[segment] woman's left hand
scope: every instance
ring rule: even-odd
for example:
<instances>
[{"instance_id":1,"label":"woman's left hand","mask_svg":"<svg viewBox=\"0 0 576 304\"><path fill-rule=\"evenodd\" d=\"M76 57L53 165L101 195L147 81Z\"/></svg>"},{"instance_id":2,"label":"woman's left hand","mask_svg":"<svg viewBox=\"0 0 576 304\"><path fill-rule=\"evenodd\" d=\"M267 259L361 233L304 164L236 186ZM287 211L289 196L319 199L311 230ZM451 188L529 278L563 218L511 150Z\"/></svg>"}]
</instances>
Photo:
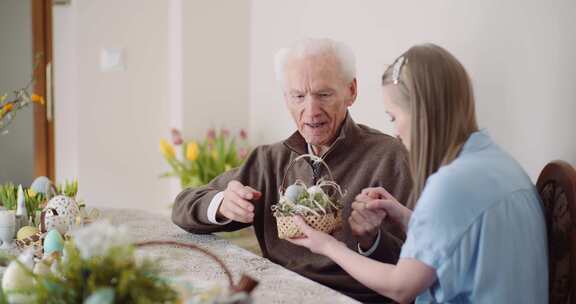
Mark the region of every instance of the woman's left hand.
<instances>
[{"instance_id":1,"label":"woman's left hand","mask_svg":"<svg viewBox=\"0 0 576 304\"><path fill-rule=\"evenodd\" d=\"M288 239L288 241L294 244L305 247L309 249L313 252L318 254L327 255L331 248L339 246L345 246L345 245L330 235L320 231L316 230L311 227L299 216L295 216L294 220L298 227L300 231L302 231L305 237L295 238Z\"/></svg>"}]
</instances>

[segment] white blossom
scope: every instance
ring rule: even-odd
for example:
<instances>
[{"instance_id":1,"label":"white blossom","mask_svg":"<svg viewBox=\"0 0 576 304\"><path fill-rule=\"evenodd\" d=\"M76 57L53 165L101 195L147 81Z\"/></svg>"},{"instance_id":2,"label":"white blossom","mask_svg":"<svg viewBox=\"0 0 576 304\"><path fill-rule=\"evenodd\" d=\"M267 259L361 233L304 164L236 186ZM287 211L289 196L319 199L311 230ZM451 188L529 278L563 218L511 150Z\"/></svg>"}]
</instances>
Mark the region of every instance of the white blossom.
<instances>
[{"instance_id":1,"label":"white blossom","mask_svg":"<svg viewBox=\"0 0 576 304\"><path fill-rule=\"evenodd\" d=\"M74 242L79 251L82 258L87 259L98 256L104 256L112 247L125 246L131 243L130 237L126 226L114 226L107 220L103 220L91 224L74 232L73 233Z\"/></svg>"}]
</instances>

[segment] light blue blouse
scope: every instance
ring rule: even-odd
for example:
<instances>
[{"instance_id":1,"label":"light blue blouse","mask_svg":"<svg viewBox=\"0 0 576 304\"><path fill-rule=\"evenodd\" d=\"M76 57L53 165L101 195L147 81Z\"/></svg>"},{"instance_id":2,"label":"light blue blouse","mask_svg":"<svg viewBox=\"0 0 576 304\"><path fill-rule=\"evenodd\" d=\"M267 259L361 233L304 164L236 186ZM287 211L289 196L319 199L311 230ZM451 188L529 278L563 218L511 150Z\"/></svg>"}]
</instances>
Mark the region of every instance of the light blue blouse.
<instances>
[{"instance_id":1,"label":"light blue blouse","mask_svg":"<svg viewBox=\"0 0 576 304\"><path fill-rule=\"evenodd\" d=\"M417 303L548 303L548 275L546 229L539 197L534 185L518 163L492 141L486 132L480 131L471 135L454 161L429 177L409 223L407 239L402 249L401 258L411 258L416 259L435 269L438 280L417 298Z\"/></svg>"}]
</instances>

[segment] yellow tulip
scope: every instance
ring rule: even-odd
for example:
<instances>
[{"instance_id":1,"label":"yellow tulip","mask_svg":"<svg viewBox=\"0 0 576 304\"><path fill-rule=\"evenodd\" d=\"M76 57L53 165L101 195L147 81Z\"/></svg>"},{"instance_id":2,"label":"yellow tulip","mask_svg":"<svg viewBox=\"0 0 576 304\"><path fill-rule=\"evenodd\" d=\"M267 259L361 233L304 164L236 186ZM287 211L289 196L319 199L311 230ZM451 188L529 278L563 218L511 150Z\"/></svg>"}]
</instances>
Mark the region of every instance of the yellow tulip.
<instances>
[{"instance_id":1,"label":"yellow tulip","mask_svg":"<svg viewBox=\"0 0 576 304\"><path fill-rule=\"evenodd\" d=\"M32 189L28 189L27 192L28 196L31 197L35 197L37 193Z\"/></svg>"},{"instance_id":2,"label":"yellow tulip","mask_svg":"<svg viewBox=\"0 0 576 304\"><path fill-rule=\"evenodd\" d=\"M3 112L7 113L11 111L13 109L13 105L12 103L8 103L4 105L3 108Z\"/></svg>"},{"instance_id":3,"label":"yellow tulip","mask_svg":"<svg viewBox=\"0 0 576 304\"><path fill-rule=\"evenodd\" d=\"M199 150L198 144L194 141L191 142L187 144L186 152L186 156L188 160L194 161L198 158Z\"/></svg>"},{"instance_id":4,"label":"yellow tulip","mask_svg":"<svg viewBox=\"0 0 576 304\"><path fill-rule=\"evenodd\" d=\"M31 99L32 101L37 103L41 105L44 105L45 101L43 97L39 95L35 94L32 94Z\"/></svg>"},{"instance_id":5,"label":"yellow tulip","mask_svg":"<svg viewBox=\"0 0 576 304\"><path fill-rule=\"evenodd\" d=\"M160 149L165 158L171 159L175 157L175 151L174 147L170 144L164 139L161 139L160 142Z\"/></svg>"}]
</instances>

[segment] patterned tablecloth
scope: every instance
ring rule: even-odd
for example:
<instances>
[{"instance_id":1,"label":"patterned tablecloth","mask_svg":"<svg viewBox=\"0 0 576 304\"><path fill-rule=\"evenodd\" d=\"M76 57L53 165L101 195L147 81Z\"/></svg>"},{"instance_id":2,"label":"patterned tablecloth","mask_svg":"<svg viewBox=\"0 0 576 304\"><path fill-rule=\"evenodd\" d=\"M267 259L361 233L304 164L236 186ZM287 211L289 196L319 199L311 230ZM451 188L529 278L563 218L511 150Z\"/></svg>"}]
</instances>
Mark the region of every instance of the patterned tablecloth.
<instances>
[{"instance_id":1,"label":"patterned tablecloth","mask_svg":"<svg viewBox=\"0 0 576 304\"><path fill-rule=\"evenodd\" d=\"M255 303L358 303L358 302L333 290L299 275L237 246L233 245L228 241L212 235L197 235L188 233L171 223L170 219L165 215L156 215L140 210L113 209L103 211L103 217L110 219L111 223L127 225L136 241L153 240L171 240L195 244L209 250L220 257L229 268L237 283L241 274L246 273L261 282L253 293ZM161 258L161 262L167 276L181 276L192 282L196 281L201 282L210 281L226 283L226 278L223 271L210 259L197 252L173 247L164 246L142 249L146 255Z\"/></svg>"}]
</instances>

